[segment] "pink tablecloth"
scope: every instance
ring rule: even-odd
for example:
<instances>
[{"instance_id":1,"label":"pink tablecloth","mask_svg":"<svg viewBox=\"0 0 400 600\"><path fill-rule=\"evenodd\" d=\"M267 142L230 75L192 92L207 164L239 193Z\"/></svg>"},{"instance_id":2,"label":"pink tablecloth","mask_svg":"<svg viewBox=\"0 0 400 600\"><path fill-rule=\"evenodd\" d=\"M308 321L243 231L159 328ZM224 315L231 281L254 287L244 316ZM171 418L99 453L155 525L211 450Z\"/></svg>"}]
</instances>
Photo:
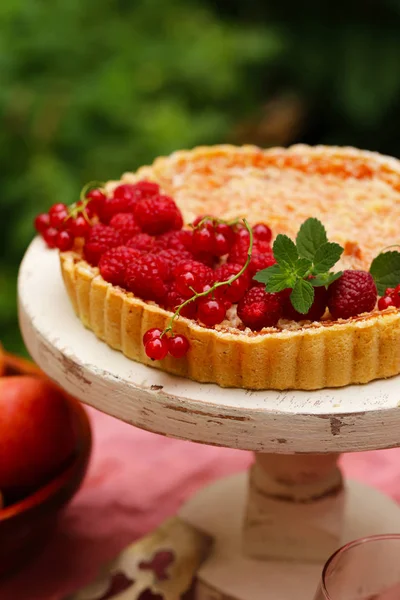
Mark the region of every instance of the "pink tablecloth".
<instances>
[{"instance_id":1,"label":"pink tablecloth","mask_svg":"<svg viewBox=\"0 0 400 600\"><path fill-rule=\"evenodd\" d=\"M57 531L41 554L22 571L0 584L0 600L58 600L93 578L101 564L109 560L125 546L175 512L184 499L207 482L221 476L245 469L251 461L251 455L245 452L207 446L165 438L135 428L90 409L94 432L94 451L88 474L83 486L61 518ZM343 463L347 475L371 484L400 500L400 449L344 456Z\"/></svg>"}]
</instances>

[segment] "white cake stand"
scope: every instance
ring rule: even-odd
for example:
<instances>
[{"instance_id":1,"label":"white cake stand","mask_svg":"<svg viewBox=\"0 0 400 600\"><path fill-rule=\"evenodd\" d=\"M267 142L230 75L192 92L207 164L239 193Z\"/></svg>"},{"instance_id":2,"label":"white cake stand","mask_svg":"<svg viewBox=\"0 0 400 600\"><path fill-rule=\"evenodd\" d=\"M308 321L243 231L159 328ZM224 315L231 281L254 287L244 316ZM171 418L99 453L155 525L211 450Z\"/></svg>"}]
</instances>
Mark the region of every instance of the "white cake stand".
<instances>
[{"instance_id":1,"label":"white cake stand","mask_svg":"<svg viewBox=\"0 0 400 600\"><path fill-rule=\"evenodd\" d=\"M230 477L207 487L185 505L180 513L183 518L214 536L216 542L214 551L200 571L196 598L205 600L312 600L324 560L342 543L351 539L377 533L400 532L400 508L391 500L369 487L351 482L343 483L337 460L340 453L400 446L400 377L374 382L367 385L307 392L297 391L251 391L221 388L212 384L201 384L173 376L129 360L97 339L92 332L85 330L73 311L63 285L56 252L47 250L40 239L35 239L29 248L21 266L19 281L19 305L21 329L28 349L43 370L69 392L97 409L144 429L187 440L254 451L256 460L250 474Z\"/></svg>"}]
</instances>

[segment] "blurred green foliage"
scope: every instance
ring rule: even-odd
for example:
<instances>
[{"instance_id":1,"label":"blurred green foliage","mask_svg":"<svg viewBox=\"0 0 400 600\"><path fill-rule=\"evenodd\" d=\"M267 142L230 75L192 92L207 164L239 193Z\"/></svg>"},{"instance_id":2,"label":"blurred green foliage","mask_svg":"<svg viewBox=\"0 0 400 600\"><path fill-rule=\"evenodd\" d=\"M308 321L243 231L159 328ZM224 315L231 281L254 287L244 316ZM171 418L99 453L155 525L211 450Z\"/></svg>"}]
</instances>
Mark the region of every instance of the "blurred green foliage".
<instances>
[{"instance_id":1,"label":"blurred green foliage","mask_svg":"<svg viewBox=\"0 0 400 600\"><path fill-rule=\"evenodd\" d=\"M155 156L199 144L232 141L280 142L274 138L257 134L257 119L264 120L271 98L279 108L280 99L294 98L299 109L292 117L281 143L297 141L352 144L400 155L397 127L400 123L400 4L395 0L351 0L322 8L320 2L294 3L286 1L240 0L84 0L2 0L0 4L0 111L2 118L0 133L0 339L11 350L22 351L16 316L16 277L19 262L33 234L32 217L56 201L71 203L87 180L116 178L124 171L152 161Z\"/></svg>"}]
</instances>

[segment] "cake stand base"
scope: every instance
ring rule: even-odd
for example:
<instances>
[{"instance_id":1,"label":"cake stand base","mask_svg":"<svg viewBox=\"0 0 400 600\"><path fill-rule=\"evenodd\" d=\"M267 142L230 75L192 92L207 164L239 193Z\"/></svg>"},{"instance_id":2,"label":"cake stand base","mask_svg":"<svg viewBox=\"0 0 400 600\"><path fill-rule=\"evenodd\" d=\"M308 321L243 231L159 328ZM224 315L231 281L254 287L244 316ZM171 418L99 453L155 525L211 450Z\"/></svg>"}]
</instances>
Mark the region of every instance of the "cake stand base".
<instances>
[{"instance_id":1,"label":"cake stand base","mask_svg":"<svg viewBox=\"0 0 400 600\"><path fill-rule=\"evenodd\" d=\"M256 560L245 557L242 548L242 530L248 490L248 474L240 474L223 479L203 489L185 504L180 512L180 516L191 524L213 536L215 543L213 553L199 571L195 600L312 600L314 596L322 570L323 564ZM366 485L352 481L347 481L346 504L342 537L342 543L369 535L400 532L400 508L394 501Z\"/></svg>"}]
</instances>

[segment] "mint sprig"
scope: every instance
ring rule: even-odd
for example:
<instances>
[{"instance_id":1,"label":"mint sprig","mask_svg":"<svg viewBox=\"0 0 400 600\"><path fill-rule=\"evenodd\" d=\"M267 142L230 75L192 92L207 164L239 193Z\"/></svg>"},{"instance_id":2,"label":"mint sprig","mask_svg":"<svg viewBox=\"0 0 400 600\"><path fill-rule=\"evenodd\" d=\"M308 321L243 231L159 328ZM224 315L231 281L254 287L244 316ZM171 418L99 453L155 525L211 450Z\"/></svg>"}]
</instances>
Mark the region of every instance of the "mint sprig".
<instances>
[{"instance_id":1,"label":"mint sprig","mask_svg":"<svg viewBox=\"0 0 400 600\"><path fill-rule=\"evenodd\" d=\"M336 279L341 276L342 272L334 273L330 271L342 256L343 249L339 244L330 242L328 240L325 228L317 218L309 218L302 224L296 237L296 243L286 235L279 234L273 245L273 253L277 264L260 271L255 275L254 280L265 283L267 292L279 292L285 289L292 288L290 299L295 310L302 314L306 314L311 307L314 300L314 287L328 286Z\"/></svg>"},{"instance_id":2,"label":"mint sprig","mask_svg":"<svg viewBox=\"0 0 400 600\"><path fill-rule=\"evenodd\" d=\"M396 251L387 251L379 254L372 262L370 268L370 273L374 278L377 289L380 296L384 295L387 288L394 288L400 283L400 252Z\"/></svg>"}]
</instances>

